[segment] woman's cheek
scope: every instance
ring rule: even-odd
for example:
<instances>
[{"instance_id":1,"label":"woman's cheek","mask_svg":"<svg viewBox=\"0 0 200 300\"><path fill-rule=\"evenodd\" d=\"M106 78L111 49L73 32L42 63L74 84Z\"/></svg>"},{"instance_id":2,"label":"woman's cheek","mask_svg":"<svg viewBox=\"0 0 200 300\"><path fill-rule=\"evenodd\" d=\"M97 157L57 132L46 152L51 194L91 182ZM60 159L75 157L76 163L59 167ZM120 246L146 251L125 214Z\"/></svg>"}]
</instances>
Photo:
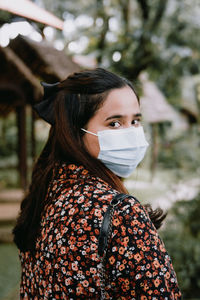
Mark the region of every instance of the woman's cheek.
<instances>
[{"instance_id":1,"label":"woman's cheek","mask_svg":"<svg viewBox=\"0 0 200 300\"><path fill-rule=\"evenodd\" d=\"M86 148L90 154L92 156L96 158L97 158L100 150L98 139L98 137L96 136L91 135L86 133L83 138L83 142L84 142Z\"/></svg>"}]
</instances>

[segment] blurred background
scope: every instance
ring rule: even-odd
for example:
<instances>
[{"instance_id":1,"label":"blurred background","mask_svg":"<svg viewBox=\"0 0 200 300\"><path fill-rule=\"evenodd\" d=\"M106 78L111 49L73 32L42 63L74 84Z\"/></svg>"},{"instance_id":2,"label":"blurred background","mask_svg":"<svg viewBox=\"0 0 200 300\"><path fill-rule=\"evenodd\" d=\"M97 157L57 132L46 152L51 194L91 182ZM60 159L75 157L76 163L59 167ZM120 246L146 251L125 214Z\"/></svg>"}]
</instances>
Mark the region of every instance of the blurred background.
<instances>
[{"instance_id":1,"label":"blurred background","mask_svg":"<svg viewBox=\"0 0 200 300\"><path fill-rule=\"evenodd\" d=\"M134 85L140 97L144 128L150 145L146 157L140 166L125 183L129 191L143 203L151 203L154 208L159 206L169 213L159 232L173 261L184 299L200 299L200 140L200 0L75 0L39 0L35 1L23 0L0 0L0 299L19 299L20 266L16 247L12 242L12 229L16 219L23 196L30 182L32 166L43 148L48 135L49 126L35 115L31 107L36 102L41 100L42 92L40 85L40 80L52 83L65 79L70 73L86 68L104 67L129 79Z\"/></svg>"}]
</instances>

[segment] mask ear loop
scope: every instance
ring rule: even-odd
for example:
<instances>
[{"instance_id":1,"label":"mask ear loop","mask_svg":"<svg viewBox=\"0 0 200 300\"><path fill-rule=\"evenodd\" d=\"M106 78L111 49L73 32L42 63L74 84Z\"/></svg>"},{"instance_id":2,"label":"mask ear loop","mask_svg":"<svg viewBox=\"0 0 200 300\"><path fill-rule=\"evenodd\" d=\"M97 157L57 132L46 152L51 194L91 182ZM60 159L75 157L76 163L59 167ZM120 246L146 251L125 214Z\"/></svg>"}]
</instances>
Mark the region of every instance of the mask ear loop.
<instances>
[{"instance_id":1,"label":"mask ear loop","mask_svg":"<svg viewBox=\"0 0 200 300\"><path fill-rule=\"evenodd\" d=\"M80 129L87 133L94 135L94 136L98 136L98 135L83 128Z\"/></svg>"}]
</instances>

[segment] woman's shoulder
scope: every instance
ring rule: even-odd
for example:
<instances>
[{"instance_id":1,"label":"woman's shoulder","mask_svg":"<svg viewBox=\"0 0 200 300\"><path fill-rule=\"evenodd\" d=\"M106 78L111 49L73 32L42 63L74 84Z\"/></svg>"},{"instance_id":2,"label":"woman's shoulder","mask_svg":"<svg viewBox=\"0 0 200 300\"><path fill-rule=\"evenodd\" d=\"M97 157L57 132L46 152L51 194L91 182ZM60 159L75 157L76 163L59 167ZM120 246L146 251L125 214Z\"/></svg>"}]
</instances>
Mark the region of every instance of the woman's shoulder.
<instances>
[{"instance_id":1,"label":"woman's shoulder","mask_svg":"<svg viewBox=\"0 0 200 300\"><path fill-rule=\"evenodd\" d=\"M71 164L67 165L63 164L57 169L57 173L50 187L50 194L56 196L56 198L60 197L62 198L71 196L76 198L79 197L89 198L93 197L94 199L98 198L103 201L107 199L108 201L112 199L112 195L114 195L118 192L114 189L107 183L100 178L89 173L83 166L79 165Z\"/></svg>"},{"instance_id":2,"label":"woman's shoulder","mask_svg":"<svg viewBox=\"0 0 200 300\"><path fill-rule=\"evenodd\" d=\"M123 201L119 201L119 202L115 209L118 214L131 213L131 212L141 216L148 217L148 214L145 208L142 204L135 196L127 194L126 196L124 193Z\"/></svg>"},{"instance_id":3,"label":"woman's shoulder","mask_svg":"<svg viewBox=\"0 0 200 300\"><path fill-rule=\"evenodd\" d=\"M53 199L53 204L57 207L66 209L72 206L78 210L81 209L82 212L90 210L90 213L101 214L102 217L109 207L111 200L120 193L113 188L107 183L100 178L92 175L82 166L79 166L72 164L68 165L63 165L59 168L57 173L58 175L55 179L52 186L50 194ZM115 215L119 215L121 219L122 218L127 218L134 217L145 220L149 220L148 215L145 209L137 199L133 196L127 195L115 208Z\"/></svg>"},{"instance_id":4,"label":"woman's shoulder","mask_svg":"<svg viewBox=\"0 0 200 300\"><path fill-rule=\"evenodd\" d=\"M142 205L138 199L133 196L129 195L128 195L123 198L123 200L118 203L114 208L112 225L113 225L114 232L120 232L119 236L120 235L126 234L133 234L134 236L138 234L142 237L142 236L145 237L148 231L149 236L153 235L154 236L158 237L158 233L152 221L146 208L146 206Z\"/></svg>"},{"instance_id":5,"label":"woman's shoulder","mask_svg":"<svg viewBox=\"0 0 200 300\"><path fill-rule=\"evenodd\" d=\"M65 215L74 211L76 212L81 211L82 215L86 215L88 210L92 216L93 213L100 215L100 211L103 214L106 210L110 202L113 198L118 192L114 189L107 183L100 178L91 175L84 167L71 164L67 166L63 164L57 171L57 173L50 185L47 196L49 199L46 212L52 215L51 210L54 212L58 212L57 214L53 214L54 220L57 216L59 218L61 211L63 215Z\"/></svg>"}]
</instances>

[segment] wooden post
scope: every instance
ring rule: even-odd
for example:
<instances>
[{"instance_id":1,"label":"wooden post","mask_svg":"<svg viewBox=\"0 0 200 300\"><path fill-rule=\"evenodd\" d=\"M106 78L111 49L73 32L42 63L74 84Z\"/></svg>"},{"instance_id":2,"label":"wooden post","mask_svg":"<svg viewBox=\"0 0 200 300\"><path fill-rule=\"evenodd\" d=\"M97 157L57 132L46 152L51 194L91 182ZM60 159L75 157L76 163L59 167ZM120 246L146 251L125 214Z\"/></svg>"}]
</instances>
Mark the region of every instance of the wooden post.
<instances>
[{"instance_id":1,"label":"wooden post","mask_svg":"<svg viewBox=\"0 0 200 300\"><path fill-rule=\"evenodd\" d=\"M3 146L4 147L6 143L6 137L5 139L6 133L6 119L4 118L1 119L0 134L1 138L1 142Z\"/></svg>"},{"instance_id":2,"label":"wooden post","mask_svg":"<svg viewBox=\"0 0 200 300\"><path fill-rule=\"evenodd\" d=\"M35 161L36 155L36 149L35 134L35 113L32 108L31 113L31 149L32 163L32 167Z\"/></svg>"},{"instance_id":3,"label":"wooden post","mask_svg":"<svg viewBox=\"0 0 200 300\"><path fill-rule=\"evenodd\" d=\"M152 148L151 165L151 172L152 180L154 176L157 163L158 153L159 148L158 143L158 124L154 123L152 125L151 123L152 135Z\"/></svg>"},{"instance_id":4,"label":"wooden post","mask_svg":"<svg viewBox=\"0 0 200 300\"><path fill-rule=\"evenodd\" d=\"M25 105L21 105L16 107L17 122L18 132L18 158L20 177L20 182L21 186L25 191L27 187L27 155L26 136L26 116Z\"/></svg>"}]
</instances>

